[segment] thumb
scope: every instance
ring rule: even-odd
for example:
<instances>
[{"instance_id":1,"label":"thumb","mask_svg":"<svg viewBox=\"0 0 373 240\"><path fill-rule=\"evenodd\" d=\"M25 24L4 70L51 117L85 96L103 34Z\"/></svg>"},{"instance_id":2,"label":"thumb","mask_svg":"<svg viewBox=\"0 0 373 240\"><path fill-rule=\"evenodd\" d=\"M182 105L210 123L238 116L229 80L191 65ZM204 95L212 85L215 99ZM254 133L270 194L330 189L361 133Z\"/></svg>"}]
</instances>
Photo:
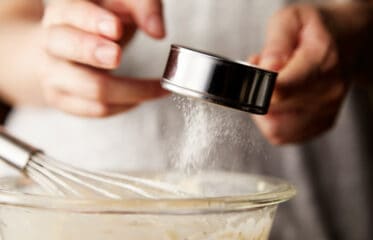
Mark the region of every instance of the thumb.
<instances>
[{"instance_id":1,"label":"thumb","mask_svg":"<svg viewBox=\"0 0 373 240\"><path fill-rule=\"evenodd\" d=\"M294 8L287 8L275 14L270 20L267 29L266 39L264 47L262 51L261 58L259 65L263 68L275 71L279 71L285 65L287 61L291 56L297 45L299 33L301 28L301 24L300 24Z\"/></svg>"},{"instance_id":2,"label":"thumb","mask_svg":"<svg viewBox=\"0 0 373 240\"><path fill-rule=\"evenodd\" d=\"M128 13L129 12L138 26L145 32L149 35L156 38L163 38L165 35L165 28L164 24L162 4L161 0L108 0L104 3L110 10Z\"/></svg>"}]
</instances>

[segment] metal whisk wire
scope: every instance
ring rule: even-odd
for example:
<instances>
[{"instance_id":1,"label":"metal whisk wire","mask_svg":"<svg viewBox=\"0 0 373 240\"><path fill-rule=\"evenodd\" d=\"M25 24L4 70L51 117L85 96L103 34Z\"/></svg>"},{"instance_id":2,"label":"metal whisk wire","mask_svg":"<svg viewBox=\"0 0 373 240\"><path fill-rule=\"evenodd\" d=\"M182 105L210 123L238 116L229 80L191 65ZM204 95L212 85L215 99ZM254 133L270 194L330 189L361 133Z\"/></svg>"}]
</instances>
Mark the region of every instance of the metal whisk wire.
<instances>
[{"instance_id":1,"label":"metal whisk wire","mask_svg":"<svg viewBox=\"0 0 373 240\"><path fill-rule=\"evenodd\" d=\"M156 199L154 198L165 197L186 196L187 194L179 190L173 185L157 181L122 174L102 172L95 172L87 171L72 167L57 161L45 155L39 150L6 133L4 129L0 128L0 159L4 161L25 174L40 185L48 192L62 196L68 196L81 197L85 195L115 199L123 198L123 194L131 194L140 197Z\"/></svg>"}]
</instances>

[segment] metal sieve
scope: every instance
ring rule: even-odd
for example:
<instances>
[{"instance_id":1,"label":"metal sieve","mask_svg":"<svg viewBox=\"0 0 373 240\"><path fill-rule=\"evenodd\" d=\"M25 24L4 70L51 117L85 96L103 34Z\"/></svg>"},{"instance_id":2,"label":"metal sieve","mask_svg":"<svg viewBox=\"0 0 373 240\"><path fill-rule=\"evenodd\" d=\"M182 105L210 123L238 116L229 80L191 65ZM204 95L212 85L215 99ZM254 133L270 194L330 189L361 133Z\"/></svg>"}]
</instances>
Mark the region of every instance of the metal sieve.
<instances>
[{"instance_id":1,"label":"metal sieve","mask_svg":"<svg viewBox=\"0 0 373 240\"><path fill-rule=\"evenodd\" d=\"M210 102L244 111L257 114L267 114L277 75L277 73L258 68L247 63L239 61L233 61L226 58L202 51L178 45L172 45L164 73L162 83L163 88L181 95L203 99Z\"/></svg>"}]
</instances>

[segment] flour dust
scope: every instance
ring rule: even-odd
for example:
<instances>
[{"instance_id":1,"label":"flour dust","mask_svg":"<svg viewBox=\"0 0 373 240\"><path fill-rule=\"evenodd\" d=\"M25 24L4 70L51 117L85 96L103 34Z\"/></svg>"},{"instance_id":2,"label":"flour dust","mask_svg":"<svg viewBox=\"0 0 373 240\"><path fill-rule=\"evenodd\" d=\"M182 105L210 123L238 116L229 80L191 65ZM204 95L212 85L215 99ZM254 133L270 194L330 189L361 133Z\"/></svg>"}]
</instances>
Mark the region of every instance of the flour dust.
<instances>
[{"instance_id":1,"label":"flour dust","mask_svg":"<svg viewBox=\"0 0 373 240\"><path fill-rule=\"evenodd\" d=\"M225 161L229 164L234 164L228 162L232 160L227 158L234 158L238 153L238 149L248 149L252 148L253 143L250 136L252 125L250 121L250 115L244 112L232 109L193 98L189 98L177 95L174 95L172 99L176 104L177 108L181 111L184 121L184 128L177 147L172 157L173 161L173 167L187 173L194 173L207 168L211 168L220 162Z\"/></svg>"}]
</instances>

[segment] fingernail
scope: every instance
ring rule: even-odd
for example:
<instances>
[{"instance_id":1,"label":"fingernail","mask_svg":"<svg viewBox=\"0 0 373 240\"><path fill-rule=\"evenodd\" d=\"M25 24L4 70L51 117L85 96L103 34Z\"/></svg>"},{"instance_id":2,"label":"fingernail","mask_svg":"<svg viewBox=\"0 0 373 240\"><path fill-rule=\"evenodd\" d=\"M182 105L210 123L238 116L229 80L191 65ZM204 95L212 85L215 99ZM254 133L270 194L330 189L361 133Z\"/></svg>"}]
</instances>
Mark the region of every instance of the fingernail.
<instances>
[{"instance_id":1,"label":"fingernail","mask_svg":"<svg viewBox=\"0 0 373 240\"><path fill-rule=\"evenodd\" d=\"M116 27L114 22L109 20L104 20L98 23L98 30L99 30L101 34L111 37L115 37L116 33Z\"/></svg>"},{"instance_id":2,"label":"fingernail","mask_svg":"<svg viewBox=\"0 0 373 240\"><path fill-rule=\"evenodd\" d=\"M266 56L261 59L260 64L261 67L266 69L275 71L279 70L282 66L283 62L281 58L274 56Z\"/></svg>"},{"instance_id":3,"label":"fingernail","mask_svg":"<svg viewBox=\"0 0 373 240\"><path fill-rule=\"evenodd\" d=\"M152 34L158 36L163 36L164 34L163 22L161 18L158 14L153 14L148 17L146 25L147 30Z\"/></svg>"},{"instance_id":4,"label":"fingernail","mask_svg":"<svg viewBox=\"0 0 373 240\"><path fill-rule=\"evenodd\" d=\"M116 47L114 46L105 45L98 47L95 52L95 56L97 60L101 63L105 65L114 65L117 57L118 51Z\"/></svg>"}]
</instances>

